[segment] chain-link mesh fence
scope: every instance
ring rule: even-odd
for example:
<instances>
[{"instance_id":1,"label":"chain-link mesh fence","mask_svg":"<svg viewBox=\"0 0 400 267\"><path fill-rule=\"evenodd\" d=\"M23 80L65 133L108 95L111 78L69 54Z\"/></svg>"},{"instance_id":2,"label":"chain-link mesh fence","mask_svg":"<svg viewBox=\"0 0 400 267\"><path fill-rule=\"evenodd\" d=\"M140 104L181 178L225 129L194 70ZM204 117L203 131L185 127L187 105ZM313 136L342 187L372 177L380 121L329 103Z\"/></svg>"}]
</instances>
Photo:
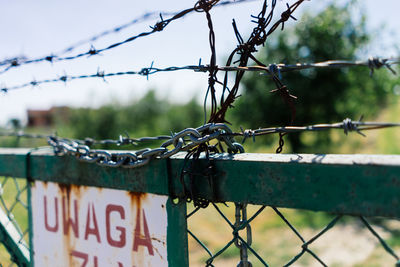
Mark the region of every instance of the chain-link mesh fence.
<instances>
[{"instance_id":1,"label":"chain-link mesh fence","mask_svg":"<svg viewBox=\"0 0 400 267\"><path fill-rule=\"evenodd\" d=\"M29 258L29 232L28 209L28 184L26 179L11 177L0 177L0 242L2 245L0 248L0 266L24 266L24 262L21 258L21 254Z\"/></svg>"},{"instance_id":2,"label":"chain-link mesh fence","mask_svg":"<svg viewBox=\"0 0 400 267\"><path fill-rule=\"evenodd\" d=\"M373 218L368 220L364 217L346 216L317 212L281 209L273 207L237 204L238 203L216 204L211 203L206 209L192 208L188 216L189 252L190 266L238 266L242 267L255 266L400 266L398 255L400 249L398 228L400 223L396 220L389 220Z\"/></svg>"},{"instance_id":3,"label":"chain-link mesh fence","mask_svg":"<svg viewBox=\"0 0 400 267\"><path fill-rule=\"evenodd\" d=\"M363 217L355 217L305 211L281 209L266 206L246 205L235 203L218 204L210 203L206 209L196 208L189 205L188 224L190 266L369 266L400 266L400 262L397 254L400 249L400 236L398 230L400 222L396 220L372 219L368 220ZM10 243L17 234L17 244L28 252L29 236L27 194L27 180L10 177L1 177L0 204L3 225L7 233L3 231L1 235L0 260L2 266L8 266L23 265L13 253L13 249Z\"/></svg>"}]
</instances>

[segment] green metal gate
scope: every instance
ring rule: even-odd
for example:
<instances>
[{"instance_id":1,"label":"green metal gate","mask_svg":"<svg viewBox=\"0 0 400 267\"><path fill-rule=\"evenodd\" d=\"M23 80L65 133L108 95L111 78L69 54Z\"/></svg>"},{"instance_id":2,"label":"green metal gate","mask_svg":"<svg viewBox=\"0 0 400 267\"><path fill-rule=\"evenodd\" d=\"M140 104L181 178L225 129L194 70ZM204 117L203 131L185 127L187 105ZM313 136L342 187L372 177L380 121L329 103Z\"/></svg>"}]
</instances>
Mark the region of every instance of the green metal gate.
<instances>
[{"instance_id":1,"label":"green metal gate","mask_svg":"<svg viewBox=\"0 0 400 267\"><path fill-rule=\"evenodd\" d=\"M396 254L367 221L366 217L400 218L400 156L366 155L327 155L225 154L215 155L208 160L204 158L197 161L195 170L191 174L181 175L185 160L185 153L180 153L168 159L154 159L148 165L133 169L117 168L110 168L82 162L71 156L59 157L48 151L33 151L26 149L0 149L1 194L0 225L0 238L12 261L19 266L33 266L33 260L36 250L32 242L35 233L32 218L31 188L40 183L56 183L65 187L78 186L123 190L131 192L169 196L167 203L168 224L166 241L168 266L188 266L190 254L188 248L188 236L204 249L202 260L205 266L218 266L218 260L224 258L224 254L235 252L240 266L249 266L249 259L253 266L269 266L269 260L275 255L264 255L253 246L255 239L262 239L268 247L268 237L257 236L251 227L254 220L268 209L281 219L301 242L298 250L289 261L279 264L287 266L291 265L308 254L323 266L329 265L312 248L313 243L333 227L346 215L356 218L381 244L393 258L391 265L400 264ZM192 229L186 225L196 219L196 214L201 213L203 208L212 209L231 234L231 238L224 241L224 245L211 251L198 229ZM279 208L285 208L327 212L332 214L332 218L323 229L308 239L304 238ZM186 200L193 200L198 204L187 211ZM234 208L234 212L227 212L226 205ZM212 172L203 171L212 165Z\"/></svg>"}]
</instances>

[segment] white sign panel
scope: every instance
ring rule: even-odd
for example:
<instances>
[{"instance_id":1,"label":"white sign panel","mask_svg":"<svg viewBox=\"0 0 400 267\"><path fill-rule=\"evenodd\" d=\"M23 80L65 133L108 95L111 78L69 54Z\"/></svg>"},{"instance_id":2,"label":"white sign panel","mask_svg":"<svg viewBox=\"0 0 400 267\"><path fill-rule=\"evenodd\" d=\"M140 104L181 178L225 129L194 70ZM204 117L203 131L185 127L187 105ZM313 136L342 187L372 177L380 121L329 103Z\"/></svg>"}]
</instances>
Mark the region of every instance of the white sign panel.
<instances>
[{"instance_id":1,"label":"white sign panel","mask_svg":"<svg viewBox=\"0 0 400 267\"><path fill-rule=\"evenodd\" d=\"M69 186L48 182L35 181L32 191L33 242L35 266L41 267L45 266L66 267L74 266L81 267L101 267L105 266L126 267L133 267L168 266L166 238L167 234L167 214L166 207L167 197L150 194L133 193L126 191L73 185Z\"/></svg>"}]
</instances>

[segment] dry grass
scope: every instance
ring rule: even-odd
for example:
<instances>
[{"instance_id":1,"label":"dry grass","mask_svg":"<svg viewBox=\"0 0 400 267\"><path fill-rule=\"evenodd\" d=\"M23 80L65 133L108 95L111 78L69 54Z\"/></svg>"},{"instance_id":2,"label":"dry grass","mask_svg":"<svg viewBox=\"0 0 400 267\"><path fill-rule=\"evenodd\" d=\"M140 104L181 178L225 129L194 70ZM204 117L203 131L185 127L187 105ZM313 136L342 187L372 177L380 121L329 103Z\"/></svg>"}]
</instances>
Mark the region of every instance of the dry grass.
<instances>
[{"instance_id":1,"label":"dry grass","mask_svg":"<svg viewBox=\"0 0 400 267\"><path fill-rule=\"evenodd\" d=\"M1 192L0 196L4 202L7 208L11 208L16 199L18 190L17 191L17 186L21 191L26 185L26 179L19 179L15 180L11 178L0 177ZM22 230L27 229L28 225L28 210L19 203L15 205L12 211L12 214ZM9 254L6 250L4 246L0 244L0 265L7 266L11 263ZM20 199L25 203L27 203L27 193L25 189L20 195ZM4 209L3 208L3 204L1 201L0 208ZM28 242L28 237L26 237L24 242Z\"/></svg>"},{"instance_id":2,"label":"dry grass","mask_svg":"<svg viewBox=\"0 0 400 267\"><path fill-rule=\"evenodd\" d=\"M318 255L329 266L355 267L360 266L383 266L394 265L395 261L382 247L374 236L354 218L347 218L330 230L311 245L310 249ZM300 252L302 243L294 234L271 209L266 209L252 222L253 242L252 248L271 266L282 266ZM231 229L212 206L197 213L187 221L189 229L214 253L223 248L226 243L232 239ZM281 209L285 216L299 231L304 238L308 240L320 231L334 216L318 213ZM190 266L205 266L208 255L205 251L193 238L189 237L189 244ZM236 266L239 261L239 249L232 245L212 263L216 266ZM307 254L291 266L306 267L322 266L314 258ZM375 225L376 230L386 239L393 237L390 233ZM229 208L221 208L233 222L233 207ZM250 260L255 267L263 265L250 253ZM394 229L400 229L400 221L390 221ZM254 213L257 207L253 206L247 211L250 215ZM395 250L400 254L400 246L396 246Z\"/></svg>"}]
</instances>

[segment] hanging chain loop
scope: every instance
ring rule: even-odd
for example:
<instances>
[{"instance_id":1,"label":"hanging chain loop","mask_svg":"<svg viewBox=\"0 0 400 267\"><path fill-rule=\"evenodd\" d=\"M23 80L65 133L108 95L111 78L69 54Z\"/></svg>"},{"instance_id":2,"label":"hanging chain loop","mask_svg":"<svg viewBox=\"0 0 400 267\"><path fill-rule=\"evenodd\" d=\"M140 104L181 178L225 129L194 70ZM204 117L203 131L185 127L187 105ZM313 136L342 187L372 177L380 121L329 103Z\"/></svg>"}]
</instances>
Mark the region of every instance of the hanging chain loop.
<instances>
[{"instance_id":1,"label":"hanging chain loop","mask_svg":"<svg viewBox=\"0 0 400 267\"><path fill-rule=\"evenodd\" d=\"M251 261L248 261L248 256L247 247L252 245L252 234L251 227L247 220L247 204L239 203L235 203L235 221L234 228L235 226L234 235L236 236L235 245L237 247L240 249L240 261L236 267L252 267ZM245 228L246 230L246 243L239 239L239 231Z\"/></svg>"}]
</instances>

